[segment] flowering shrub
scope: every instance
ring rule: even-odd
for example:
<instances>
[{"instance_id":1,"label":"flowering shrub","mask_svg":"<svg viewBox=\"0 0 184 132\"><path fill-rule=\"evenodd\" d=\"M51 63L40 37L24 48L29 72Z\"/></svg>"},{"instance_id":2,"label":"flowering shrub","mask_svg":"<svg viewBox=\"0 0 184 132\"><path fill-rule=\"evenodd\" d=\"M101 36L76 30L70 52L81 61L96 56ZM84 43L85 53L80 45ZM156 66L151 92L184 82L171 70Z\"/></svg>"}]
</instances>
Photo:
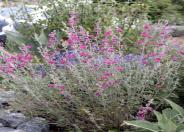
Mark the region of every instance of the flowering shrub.
<instances>
[{"instance_id":1,"label":"flowering shrub","mask_svg":"<svg viewBox=\"0 0 184 132\"><path fill-rule=\"evenodd\" d=\"M93 34L89 34L83 27L77 26L76 19L69 19L69 26L67 31L68 39L62 45L65 47L64 51L57 48L59 41L54 31L49 34L48 45L41 45L38 49L43 58L44 62L41 64L33 63L35 62L29 50L32 47L28 46L21 48L21 53L13 55L9 54L2 49L1 64L0 72L4 75L4 83L17 90L17 104L18 108L32 115L38 115L46 117L52 122L57 122L58 125L67 129L78 128L82 130L98 130L100 131L113 128L120 128L120 125L125 119L136 118L143 115L139 115L145 101L153 99L158 102L163 99L171 96L178 83L178 69L180 66L181 55L182 50L170 40L169 29L166 24L164 25L160 23L156 25L145 24L139 40L136 45L137 50L136 54L124 52L126 46L123 42L122 35L124 31L121 27L111 28L107 28L104 33L98 26Z\"/></svg>"}]
</instances>

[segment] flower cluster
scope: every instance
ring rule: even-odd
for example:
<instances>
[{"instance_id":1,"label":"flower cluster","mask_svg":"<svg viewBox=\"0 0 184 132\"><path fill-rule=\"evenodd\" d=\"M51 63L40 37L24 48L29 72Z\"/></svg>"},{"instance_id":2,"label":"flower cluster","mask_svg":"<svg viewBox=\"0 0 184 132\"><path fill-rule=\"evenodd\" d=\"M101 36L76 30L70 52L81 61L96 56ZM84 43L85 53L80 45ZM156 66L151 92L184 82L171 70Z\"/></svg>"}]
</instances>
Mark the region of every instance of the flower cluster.
<instances>
[{"instance_id":1,"label":"flower cluster","mask_svg":"<svg viewBox=\"0 0 184 132\"><path fill-rule=\"evenodd\" d=\"M140 107L136 117L138 120L145 120L146 115L148 115L151 111L152 113L153 109L150 105L151 105L153 100L150 100L146 105L145 107Z\"/></svg>"},{"instance_id":2,"label":"flower cluster","mask_svg":"<svg viewBox=\"0 0 184 132\"><path fill-rule=\"evenodd\" d=\"M5 51L5 49L1 47L0 52L1 52L0 61L0 71L1 71L8 74L13 73L18 69L23 69L26 65L32 61L32 56L30 52L29 53L29 49L32 47L30 46L25 46L21 48L22 53L19 53L14 55L9 53Z\"/></svg>"}]
</instances>

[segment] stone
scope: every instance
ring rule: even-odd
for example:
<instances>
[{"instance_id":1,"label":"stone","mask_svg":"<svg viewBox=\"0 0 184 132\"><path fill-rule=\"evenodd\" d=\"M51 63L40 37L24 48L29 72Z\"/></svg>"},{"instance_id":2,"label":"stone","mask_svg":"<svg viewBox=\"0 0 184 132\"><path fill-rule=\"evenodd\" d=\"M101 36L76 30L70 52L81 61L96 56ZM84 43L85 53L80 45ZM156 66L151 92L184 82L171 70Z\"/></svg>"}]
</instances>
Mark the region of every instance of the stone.
<instances>
[{"instance_id":1,"label":"stone","mask_svg":"<svg viewBox=\"0 0 184 132\"><path fill-rule=\"evenodd\" d=\"M179 37L184 36L184 26L171 26L171 31L172 29L171 34L174 38L175 37Z\"/></svg>"},{"instance_id":2,"label":"stone","mask_svg":"<svg viewBox=\"0 0 184 132\"><path fill-rule=\"evenodd\" d=\"M44 118L36 117L34 118L29 121L23 123L18 126L17 129L23 130L27 132L49 132L49 126Z\"/></svg>"},{"instance_id":3,"label":"stone","mask_svg":"<svg viewBox=\"0 0 184 132\"><path fill-rule=\"evenodd\" d=\"M1 115L0 118L0 123L1 123L6 127L16 128L17 126L28 120L27 116L26 118L22 113L5 113Z\"/></svg>"},{"instance_id":4,"label":"stone","mask_svg":"<svg viewBox=\"0 0 184 132\"><path fill-rule=\"evenodd\" d=\"M16 96L14 91L1 91L0 94L0 104L10 102L8 101L13 101L15 99L15 95Z\"/></svg>"},{"instance_id":5,"label":"stone","mask_svg":"<svg viewBox=\"0 0 184 132\"><path fill-rule=\"evenodd\" d=\"M0 18L0 32L2 32L2 29L3 27L8 25L8 23L4 20L6 19Z\"/></svg>"},{"instance_id":6,"label":"stone","mask_svg":"<svg viewBox=\"0 0 184 132\"><path fill-rule=\"evenodd\" d=\"M15 129L6 127L0 127L0 132L25 132L27 131Z\"/></svg>"},{"instance_id":7,"label":"stone","mask_svg":"<svg viewBox=\"0 0 184 132\"><path fill-rule=\"evenodd\" d=\"M0 122L0 127L4 127L5 126L1 123Z\"/></svg>"},{"instance_id":8,"label":"stone","mask_svg":"<svg viewBox=\"0 0 184 132\"><path fill-rule=\"evenodd\" d=\"M3 46L4 48L6 41L7 37L5 33L0 32L0 46Z\"/></svg>"}]
</instances>

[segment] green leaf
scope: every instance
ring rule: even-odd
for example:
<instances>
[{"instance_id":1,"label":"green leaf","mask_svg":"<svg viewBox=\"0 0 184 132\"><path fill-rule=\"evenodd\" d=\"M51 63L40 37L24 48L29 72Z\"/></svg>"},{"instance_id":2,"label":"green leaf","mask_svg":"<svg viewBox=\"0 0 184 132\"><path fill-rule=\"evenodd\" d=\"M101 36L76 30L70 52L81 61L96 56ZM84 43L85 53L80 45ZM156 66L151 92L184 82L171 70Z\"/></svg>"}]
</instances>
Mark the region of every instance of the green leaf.
<instances>
[{"instance_id":1,"label":"green leaf","mask_svg":"<svg viewBox=\"0 0 184 132\"><path fill-rule=\"evenodd\" d=\"M178 114L178 112L176 110L169 108L162 110L162 114L168 118L169 119L174 119Z\"/></svg>"},{"instance_id":2,"label":"green leaf","mask_svg":"<svg viewBox=\"0 0 184 132\"><path fill-rule=\"evenodd\" d=\"M164 115L163 115L160 113L156 111L154 111L155 116L156 115L158 122L159 127L163 129L161 130L164 130L164 132L175 132L177 127L176 124L169 119Z\"/></svg>"},{"instance_id":3,"label":"green leaf","mask_svg":"<svg viewBox=\"0 0 184 132\"><path fill-rule=\"evenodd\" d=\"M35 38L40 45L46 45L48 42L48 40L44 32L44 30L42 30L40 35L38 37L38 34L35 34Z\"/></svg>"},{"instance_id":4,"label":"green leaf","mask_svg":"<svg viewBox=\"0 0 184 132\"><path fill-rule=\"evenodd\" d=\"M125 121L124 123L128 125L130 125L136 127L142 128L153 132L159 132L160 129L159 128L157 124L156 123L152 123L147 121L143 121L139 120L141 121Z\"/></svg>"},{"instance_id":5,"label":"green leaf","mask_svg":"<svg viewBox=\"0 0 184 132\"><path fill-rule=\"evenodd\" d=\"M178 112L183 116L184 116L184 109L180 106L173 102L167 99L165 99L171 106L172 108Z\"/></svg>"},{"instance_id":6,"label":"green leaf","mask_svg":"<svg viewBox=\"0 0 184 132\"><path fill-rule=\"evenodd\" d=\"M178 126L176 130L176 132L184 132L184 124L182 124Z\"/></svg>"},{"instance_id":7,"label":"green leaf","mask_svg":"<svg viewBox=\"0 0 184 132\"><path fill-rule=\"evenodd\" d=\"M18 32L6 31L7 38L9 41L17 43L19 45L25 44L28 40L22 35L19 33Z\"/></svg>"}]
</instances>

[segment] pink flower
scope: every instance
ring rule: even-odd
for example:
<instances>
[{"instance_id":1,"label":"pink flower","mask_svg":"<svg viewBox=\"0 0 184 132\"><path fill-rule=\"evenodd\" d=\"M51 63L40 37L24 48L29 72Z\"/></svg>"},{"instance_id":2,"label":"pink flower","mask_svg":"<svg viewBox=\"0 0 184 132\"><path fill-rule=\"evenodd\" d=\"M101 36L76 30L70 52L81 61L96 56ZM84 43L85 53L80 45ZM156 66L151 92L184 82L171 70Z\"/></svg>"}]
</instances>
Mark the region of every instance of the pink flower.
<instances>
[{"instance_id":1,"label":"pink flower","mask_svg":"<svg viewBox=\"0 0 184 132\"><path fill-rule=\"evenodd\" d=\"M143 40L138 40L137 43L139 45L143 45L145 41Z\"/></svg>"},{"instance_id":2,"label":"pink flower","mask_svg":"<svg viewBox=\"0 0 184 132\"><path fill-rule=\"evenodd\" d=\"M184 55L184 50L183 50L179 52L182 53L180 54Z\"/></svg>"},{"instance_id":3,"label":"pink flower","mask_svg":"<svg viewBox=\"0 0 184 132\"><path fill-rule=\"evenodd\" d=\"M62 58L60 62L62 64L66 64L67 63L67 59L66 58Z\"/></svg>"},{"instance_id":4,"label":"pink flower","mask_svg":"<svg viewBox=\"0 0 184 132\"><path fill-rule=\"evenodd\" d=\"M108 30L104 33L105 37L113 36L112 35L112 30L110 29Z\"/></svg>"},{"instance_id":5,"label":"pink flower","mask_svg":"<svg viewBox=\"0 0 184 132\"><path fill-rule=\"evenodd\" d=\"M95 94L97 97L101 96L101 93L100 92L96 92Z\"/></svg>"},{"instance_id":6,"label":"pink flower","mask_svg":"<svg viewBox=\"0 0 184 132\"><path fill-rule=\"evenodd\" d=\"M149 24L145 24L144 26L144 30L151 30L152 26Z\"/></svg>"},{"instance_id":7,"label":"pink flower","mask_svg":"<svg viewBox=\"0 0 184 132\"><path fill-rule=\"evenodd\" d=\"M172 56L172 60L175 61L177 61L178 60L176 56Z\"/></svg>"},{"instance_id":8,"label":"pink flower","mask_svg":"<svg viewBox=\"0 0 184 132\"><path fill-rule=\"evenodd\" d=\"M141 34L142 37L148 38L152 38L152 37L149 32L143 31Z\"/></svg>"},{"instance_id":9,"label":"pink flower","mask_svg":"<svg viewBox=\"0 0 184 132\"><path fill-rule=\"evenodd\" d=\"M63 90L66 88L63 86L58 86L58 89Z\"/></svg>"},{"instance_id":10,"label":"pink flower","mask_svg":"<svg viewBox=\"0 0 184 132\"><path fill-rule=\"evenodd\" d=\"M160 61L161 63L161 59L159 58L155 58L154 61L155 62L159 63Z\"/></svg>"},{"instance_id":11,"label":"pink flower","mask_svg":"<svg viewBox=\"0 0 184 132\"><path fill-rule=\"evenodd\" d=\"M48 43L48 47L51 48L58 42L57 35L55 31L54 31L50 33L49 36Z\"/></svg>"},{"instance_id":12,"label":"pink flower","mask_svg":"<svg viewBox=\"0 0 184 132\"><path fill-rule=\"evenodd\" d=\"M86 52L81 51L80 53L79 53L81 57L88 57L90 55Z\"/></svg>"},{"instance_id":13,"label":"pink flower","mask_svg":"<svg viewBox=\"0 0 184 132\"><path fill-rule=\"evenodd\" d=\"M70 12L70 17L68 21L68 25L71 27L76 26L79 21L79 14L75 12L71 11L73 12Z\"/></svg>"},{"instance_id":14,"label":"pink flower","mask_svg":"<svg viewBox=\"0 0 184 132\"><path fill-rule=\"evenodd\" d=\"M56 84L48 84L48 87L51 88L56 88L57 87Z\"/></svg>"},{"instance_id":15,"label":"pink flower","mask_svg":"<svg viewBox=\"0 0 184 132\"><path fill-rule=\"evenodd\" d=\"M86 45L82 44L82 46L81 44L79 48L82 49L86 49L87 48Z\"/></svg>"},{"instance_id":16,"label":"pink flower","mask_svg":"<svg viewBox=\"0 0 184 132\"><path fill-rule=\"evenodd\" d=\"M63 95L64 95L65 91L60 91L60 94Z\"/></svg>"},{"instance_id":17,"label":"pink flower","mask_svg":"<svg viewBox=\"0 0 184 132\"><path fill-rule=\"evenodd\" d=\"M65 56L69 59L73 59L77 57L76 56L75 53L71 53Z\"/></svg>"},{"instance_id":18,"label":"pink flower","mask_svg":"<svg viewBox=\"0 0 184 132\"><path fill-rule=\"evenodd\" d=\"M123 32L123 29L119 27L117 27L116 30L118 32Z\"/></svg>"},{"instance_id":19,"label":"pink flower","mask_svg":"<svg viewBox=\"0 0 184 132\"><path fill-rule=\"evenodd\" d=\"M107 51L111 53L115 51L116 50L112 47L108 48Z\"/></svg>"},{"instance_id":20,"label":"pink flower","mask_svg":"<svg viewBox=\"0 0 184 132\"><path fill-rule=\"evenodd\" d=\"M153 57L157 55L155 52L151 52L147 55L150 57Z\"/></svg>"},{"instance_id":21,"label":"pink flower","mask_svg":"<svg viewBox=\"0 0 184 132\"><path fill-rule=\"evenodd\" d=\"M106 80L110 78L108 77L111 77L113 74L111 72L105 71L101 77L102 80Z\"/></svg>"},{"instance_id":22,"label":"pink flower","mask_svg":"<svg viewBox=\"0 0 184 132\"><path fill-rule=\"evenodd\" d=\"M54 64L57 63L53 60L49 60L48 63L50 64Z\"/></svg>"},{"instance_id":23,"label":"pink flower","mask_svg":"<svg viewBox=\"0 0 184 132\"><path fill-rule=\"evenodd\" d=\"M118 66L117 65L116 70L120 72L123 71L124 71L124 67L120 66Z\"/></svg>"},{"instance_id":24,"label":"pink flower","mask_svg":"<svg viewBox=\"0 0 184 132\"><path fill-rule=\"evenodd\" d=\"M115 64L115 61L110 59L106 59L104 62L105 65L111 65Z\"/></svg>"}]
</instances>

